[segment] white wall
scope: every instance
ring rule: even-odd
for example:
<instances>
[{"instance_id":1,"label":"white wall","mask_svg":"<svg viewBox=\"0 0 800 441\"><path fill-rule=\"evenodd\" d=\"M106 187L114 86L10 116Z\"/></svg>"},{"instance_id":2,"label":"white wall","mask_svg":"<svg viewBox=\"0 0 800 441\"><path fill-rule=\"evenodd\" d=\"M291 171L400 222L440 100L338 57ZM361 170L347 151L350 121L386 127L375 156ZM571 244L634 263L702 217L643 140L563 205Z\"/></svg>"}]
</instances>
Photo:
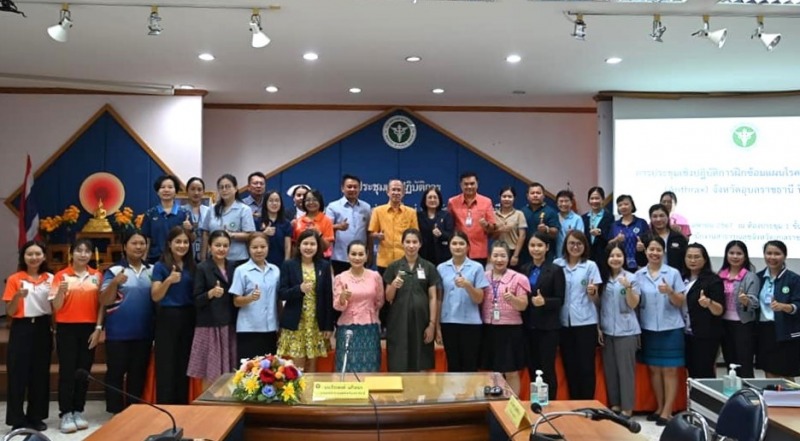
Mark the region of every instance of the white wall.
<instances>
[{"instance_id":1,"label":"white wall","mask_svg":"<svg viewBox=\"0 0 800 441\"><path fill-rule=\"evenodd\" d=\"M34 171L65 143L84 123L106 104L110 104L165 164L183 180L202 171L202 96L164 97L108 95L54 95L0 94L0 182L0 196L3 200L21 185L24 177L25 155L30 153ZM0 209L0 273L4 277L15 270L17 255L17 218L3 205Z\"/></svg>"},{"instance_id":2,"label":"white wall","mask_svg":"<svg viewBox=\"0 0 800 441\"><path fill-rule=\"evenodd\" d=\"M512 170L529 179L542 182L553 194L570 182L580 204L585 200L584 192L597 183L597 122L595 114L502 113L498 112L421 112L420 115L492 157ZM223 173L231 172L242 181L251 171L258 170L270 173L290 161L380 113L367 111L334 111L250 110L207 109L204 113L204 135L203 172L208 184Z\"/></svg>"}]
</instances>

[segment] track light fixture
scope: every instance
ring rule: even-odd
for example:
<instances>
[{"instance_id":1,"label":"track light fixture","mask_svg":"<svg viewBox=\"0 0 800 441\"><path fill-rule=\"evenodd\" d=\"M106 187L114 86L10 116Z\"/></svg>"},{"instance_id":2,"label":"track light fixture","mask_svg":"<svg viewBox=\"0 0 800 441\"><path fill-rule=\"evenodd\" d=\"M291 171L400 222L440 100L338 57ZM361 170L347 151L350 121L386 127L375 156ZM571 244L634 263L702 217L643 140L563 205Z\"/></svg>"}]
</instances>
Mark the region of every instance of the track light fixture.
<instances>
[{"instance_id":1,"label":"track light fixture","mask_svg":"<svg viewBox=\"0 0 800 441\"><path fill-rule=\"evenodd\" d=\"M581 41L585 41L586 35L587 26L583 18L583 14L578 13L574 22L574 27L573 31L570 35L574 38Z\"/></svg>"},{"instance_id":2,"label":"track light fixture","mask_svg":"<svg viewBox=\"0 0 800 441\"><path fill-rule=\"evenodd\" d=\"M56 25L50 26L47 30L50 37L57 42L67 42L68 38L68 30L72 27L73 23L71 19L71 15L68 4L64 3L60 12L60 20Z\"/></svg>"},{"instance_id":3,"label":"track light fixture","mask_svg":"<svg viewBox=\"0 0 800 441\"><path fill-rule=\"evenodd\" d=\"M652 31L649 35L652 39L654 41L659 43L663 42L662 37L665 32L666 32L667 28L662 24L661 19L661 15L656 13L653 17L652 27Z\"/></svg>"},{"instance_id":4,"label":"track light fixture","mask_svg":"<svg viewBox=\"0 0 800 441\"><path fill-rule=\"evenodd\" d=\"M757 19L758 26L751 37L751 39L758 38L762 43L765 47L767 51L771 51L777 46L781 39L781 33L774 34L764 33L764 16L758 16Z\"/></svg>"},{"instance_id":5,"label":"track light fixture","mask_svg":"<svg viewBox=\"0 0 800 441\"><path fill-rule=\"evenodd\" d=\"M268 45L271 41L267 35L263 31L261 24L261 20L260 11L258 8L254 8L251 16L249 26L252 33L252 39L251 43L252 47L257 48L262 48Z\"/></svg>"},{"instance_id":6,"label":"track light fixture","mask_svg":"<svg viewBox=\"0 0 800 441\"><path fill-rule=\"evenodd\" d=\"M693 33L692 36L694 36L708 39L719 48L722 48L726 40L727 36L727 29L725 28L719 30L713 31L709 30L709 15L703 15L703 28Z\"/></svg>"},{"instance_id":7,"label":"track light fixture","mask_svg":"<svg viewBox=\"0 0 800 441\"><path fill-rule=\"evenodd\" d=\"M160 23L162 19L158 12L158 6L151 6L151 12L149 16L148 23L148 36L156 36L160 35L163 29Z\"/></svg>"}]
</instances>

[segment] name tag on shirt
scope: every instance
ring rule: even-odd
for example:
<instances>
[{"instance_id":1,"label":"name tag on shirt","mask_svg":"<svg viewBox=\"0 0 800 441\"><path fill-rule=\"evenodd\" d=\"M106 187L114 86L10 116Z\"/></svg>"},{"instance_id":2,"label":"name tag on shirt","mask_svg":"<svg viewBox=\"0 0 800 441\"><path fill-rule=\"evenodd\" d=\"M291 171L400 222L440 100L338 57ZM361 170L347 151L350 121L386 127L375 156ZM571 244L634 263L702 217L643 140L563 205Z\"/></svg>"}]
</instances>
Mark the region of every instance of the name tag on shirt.
<instances>
[{"instance_id":1,"label":"name tag on shirt","mask_svg":"<svg viewBox=\"0 0 800 441\"><path fill-rule=\"evenodd\" d=\"M417 270L417 277L422 280L426 279L424 268L420 267L418 267Z\"/></svg>"}]
</instances>

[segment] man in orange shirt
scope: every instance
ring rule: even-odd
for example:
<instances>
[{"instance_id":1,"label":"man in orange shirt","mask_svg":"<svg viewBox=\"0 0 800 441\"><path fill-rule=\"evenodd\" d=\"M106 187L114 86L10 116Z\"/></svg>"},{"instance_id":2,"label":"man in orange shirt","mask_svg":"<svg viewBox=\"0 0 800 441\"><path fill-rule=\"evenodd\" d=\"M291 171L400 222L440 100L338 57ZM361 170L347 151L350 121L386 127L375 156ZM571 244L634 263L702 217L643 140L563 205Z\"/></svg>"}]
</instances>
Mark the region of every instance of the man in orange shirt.
<instances>
[{"instance_id":1,"label":"man in orange shirt","mask_svg":"<svg viewBox=\"0 0 800 441\"><path fill-rule=\"evenodd\" d=\"M388 265L404 256L402 241L402 232L409 228L419 229L416 213L414 209L403 204L403 198L405 194L405 189L401 180L394 179L389 181L387 191L390 200L387 204L376 207L372 212L368 229L374 242L378 244L377 265L379 272L382 276Z\"/></svg>"},{"instance_id":2,"label":"man in orange shirt","mask_svg":"<svg viewBox=\"0 0 800 441\"><path fill-rule=\"evenodd\" d=\"M462 194L450 198L448 202L448 210L453 218L455 225L455 230L460 230L467 234L470 243L468 257L480 263L485 266L488 258L488 239L497 227L494 214L494 207L491 199L477 193L478 187L478 180L476 172L464 172L460 178L460 183Z\"/></svg>"}]
</instances>

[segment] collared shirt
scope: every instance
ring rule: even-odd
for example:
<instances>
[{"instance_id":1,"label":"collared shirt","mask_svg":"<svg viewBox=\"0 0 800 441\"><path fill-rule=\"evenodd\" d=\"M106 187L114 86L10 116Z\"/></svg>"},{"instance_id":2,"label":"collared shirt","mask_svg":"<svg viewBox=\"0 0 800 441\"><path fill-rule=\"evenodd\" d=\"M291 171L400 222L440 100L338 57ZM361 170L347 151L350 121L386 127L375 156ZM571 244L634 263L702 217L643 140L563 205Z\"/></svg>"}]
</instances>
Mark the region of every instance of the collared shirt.
<instances>
[{"instance_id":1,"label":"collared shirt","mask_svg":"<svg viewBox=\"0 0 800 441\"><path fill-rule=\"evenodd\" d=\"M663 331L684 328L685 324L681 307L673 305L670 301L668 294L662 294L657 288L664 280L675 293L685 294L686 287L679 272L674 268L663 263L656 277L651 276L646 266L638 270L634 275L640 294L640 325L642 329L653 331Z\"/></svg>"},{"instance_id":2,"label":"collared shirt","mask_svg":"<svg viewBox=\"0 0 800 441\"><path fill-rule=\"evenodd\" d=\"M333 224L338 224L347 219L349 227L345 230L335 230L335 240L331 259L336 261L347 262L347 248L350 242L356 240L367 241L367 229L370 219L371 213L371 209L368 203L358 200L353 204L344 197L339 199L328 204L325 210L325 214L331 219Z\"/></svg>"},{"instance_id":3,"label":"collared shirt","mask_svg":"<svg viewBox=\"0 0 800 441\"><path fill-rule=\"evenodd\" d=\"M320 210L313 218L309 217L307 213L303 216L296 220L293 235L293 241L296 242L302 232L312 228L317 230L321 237L327 241L329 246L323 253L324 257L329 258L332 253L332 246L335 245L335 237L332 220Z\"/></svg>"},{"instance_id":4,"label":"collared shirt","mask_svg":"<svg viewBox=\"0 0 800 441\"><path fill-rule=\"evenodd\" d=\"M154 317L154 306L151 296L152 274L152 266L143 262L138 272L124 260L106 269L104 274L102 286L102 290L106 289L117 275L124 272L128 279L118 287L113 303L105 307L105 321L106 339L113 341L152 339L153 335Z\"/></svg>"},{"instance_id":5,"label":"collared shirt","mask_svg":"<svg viewBox=\"0 0 800 441\"><path fill-rule=\"evenodd\" d=\"M384 237L378 245L377 266L382 267L388 267L389 264L404 257L404 252L402 242L402 233L407 229L412 228L419 229L416 213L414 209L402 204L397 208L392 208L391 204L384 204L373 209L368 229L370 233L383 233Z\"/></svg>"},{"instance_id":6,"label":"collared shirt","mask_svg":"<svg viewBox=\"0 0 800 441\"><path fill-rule=\"evenodd\" d=\"M86 272L81 275L76 274L72 265L55 274L51 287L50 300L54 299L62 281L68 281L68 287L62 307L55 314L57 323L96 323L99 306L99 292L102 281L102 276L100 272L88 266Z\"/></svg>"},{"instance_id":7,"label":"collared shirt","mask_svg":"<svg viewBox=\"0 0 800 441\"><path fill-rule=\"evenodd\" d=\"M460 275L472 284L475 288L483 290L489 285L484 269L479 263L467 258L460 267L456 267L452 259L442 263L437 266L443 287L443 292L441 316L441 323L480 325L482 323L480 311L481 305L474 303L466 289L455 286L455 279Z\"/></svg>"},{"instance_id":8,"label":"collared shirt","mask_svg":"<svg viewBox=\"0 0 800 441\"><path fill-rule=\"evenodd\" d=\"M501 278L495 279L491 270L484 273L489 284L484 289L484 298L481 307L481 314L483 323L493 325L522 325L522 313L514 308L510 303L503 299L503 295L507 290L516 297L527 297L531 290L527 277L513 270L507 269ZM495 310L499 310L499 320L495 319Z\"/></svg>"},{"instance_id":9,"label":"collared shirt","mask_svg":"<svg viewBox=\"0 0 800 441\"><path fill-rule=\"evenodd\" d=\"M641 331L635 309L631 308L627 303L627 289L620 283L620 279L624 276L632 285L632 289L634 293L639 293L634 274L623 270L617 277L607 282L601 297L600 320L600 325L601 331L605 334L613 336L622 336L639 335Z\"/></svg>"},{"instance_id":10,"label":"collared shirt","mask_svg":"<svg viewBox=\"0 0 800 441\"><path fill-rule=\"evenodd\" d=\"M738 292L734 292L734 286L739 285L749 271L742 267L735 276L731 278L730 269L726 268L719 272L719 276L723 282L725 298L724 312L722 318L725 320L740 322L740 317L738 313Z\"/></svg>"},{"instance_id":11,"label":"collared shirt","mask_svg":"<svg viewBox=\"0 0 800 441\"><path fill-rule=\"evenodd\" d=\"M3 300L7 302L11 302L16 294L20 289L27 289L27 294L24 298L17 300L17 309L13 317L16 318L21 318L25 317L29 318L52 314L52 308L48 299L50 295L54 275L46 272L38 275L38 278L33 278L24 271L19 271L8 278L3 296Z\"/></svg>"},{"instance_id":12,"label":"collared shirt","mask_svg":"<svg viewBox=\"0 0 800 441\"><path fill-rule=\"evenodd\" d=\"M772 310L770 306L775 297L775 292L774 292L777 279L781 278L788 269L784 267L777 277L772 277L769 270L765 271L762 279L761 290L759 295L760 313L759 321L763 322L768 321L774 321L775 317L775 311Z\"/></svg>"},{"instance_id":13,"label":"collared shirt","mask_svg":"<svg viewBox=\"0 0 800 441\"><path fill-rule=\"evenodd\" d=\"M257 286L261 294L260 298L256 301L239 308L236 326L237 332L276 332L278 328L278 302L277 291L280 281L280 271L277 266L267 263L263 270L251 259L236 268L229 291L230 295L241 296L251 295Z\"/></svg>"},{"instance_id":14,"label":"collared shirt","mask_svg":"<svg viewBox=\"0 0 800 441\"><path fill-rule=\"evenodd\" d=\"M293 232L292 224L285 218L279 222L274 222L266 217L265 222L268 227L275 227L275 234L269 237L269 241L267 261L279 267L284 262L286 255L286 237L291 240Z\"/></svg>"},{"instance_id":15,"label":"collared shirt","mask_svg":"<svg viewBox=\"0 0 800 441\"><path fill-rule=\"evenodd\" d=\"M348 270L336 276L334 280L333 297L333 308L342 313L337 321L338 326L380 324L379 312L385 301L385 297L383 280L378 272L365 268L362 276L357 278ZM344 306L340 302L340 297L345 288L350 292L351 296Z\"/></svg>"},{"instance_id":16,"label":"collared shirt","mask_svg":"<svg viewBox=\"0 0 800 441\"><path fill-rule=\"evenodd\" d=\"M481 225L481 220L485 220L490 226L496 224L494 213L494 208L491 199L477 193L475 197L469 204L465 201L464 194L460 194L449 199L447 206L448 210L453 217L455 225L455 229L463 231L467 235L470 244L468 256L472 259L484 259L488 258L488 235Z\"/></svg>"},{"instance_id":17,"label":"collared shirt","mask_svg":"<svg viewBox=\"0 0 800 441\"><path fill-rule=\"evenodd\" d=\"M254 225L257 231L262 231L261 225L263 221L262 212L263 200L266 194L262 194L260 200L256 200L249 191L243 198L242 196L241 202L248 206L251 210L254 222Z\"/></svg>"},{"instance_id":18,"label":"collared shirt","mask_svg":"<svg viewBox=\"0 0 800 441\"><path fill-rule=\"evenodd\" d=\"M560 258L553 261L555 265L562 267L565 275L566 284L564 305L560 312L560 320L563 327L570 327L581 326L598 323L598 314L596 306L589 297L587 289L590 284L599 285L602 281L597 265L592 260L584 260L571 268L565 259Z\"/></svg>"},{"instance_id":19,"label":"collared shirt","mask_svg":"<svg viewBox=\"0 0 800 441\"><path fill-rule=\"evenodd\" d=\"M556 237L555 254L559 258L564 256L563 247L567 234L572 230L576 230L582 232L584 231L584 226L582 217L573 211L571 211L563 218L559 213L560 228Z\"/></svg>"},{"instance_id":20,"label":"collared shirt","mask_svg":"<svg viewBox=\"0 0 800 441\"><path fill-rule=\"evenodd\" d=\"M624 235L624 239L623 246L627 260L625 265L626 269L633 272L638 269L638 265L636 261L636 245L638 236L645 232L649 231L649 226L645 220L634 215L632 222L627 225L623 224L622 218L615 221L612 225L608 238L610 240L614 239L621 231Z\"/></svg>"},{"instance_id":21,"label":"collared shirt","mask_svg":"<svg viewBox=\"0 0 800 441\"><path fill-rule=\"evenodd\" d=\"M254 232L255 228L251 209L246 205L239 201L234 201L228 208L224 210L221 216L217 216L213 209L204 219L200 230L210 233L216 230L224 230L230 232ZM249 258L245 241L235 240L231 242L228 256L228 260L237 261L245 260Z\"/></svg>"},{"instance_id":22,"label":"collared shirt","mask_svg":"<svg viewBox=\"0 0 800 441\"><path fill-rule=\"evenodd\" d=\"M174 201L171 211L166 212L161 204L152 207L145 212L141 230L145 237L150 239L148 251L148 259L157 259L163 252L169 232L172 228L182 225L185 220L191 219L191 215L180 205Z\"/></svg>"},{"instance_id":23,"label":"collared shirt","mask_svg":"<svg viewBox=\"0 0 800 441\"><path fill-rule=\"evenodd\" d=\"M169 286L165 295L158 304L163 307L181 307L194 306L193 288L194 289L193 275L185 266L181 272L181 278L179 282ZM163 262L159 261L153 266L153 282L164 282L173 269L167 267Z\"/></svg>"},{"instance_id":24,"label":"collared shirt","mask_svg":"<svg viewBox=\"0 0 800 441\"><path fill-rule=\"evenodd\" d=\"M558 218L558 213L552 208L544 204L533 210L529 203L521 209L528 227L526 233L526 244L521 251L519 264L521 265L532 260L528 250L527 244L535 232L538 231L538 226L543 223L550 228L555 228L560 231L560 222ZM551 246L548 251L546 257L546 262L552 262L555 255L555 247Z\"/></svg>"},{"instance_id":25,"label":"collared shirt","mask_svg":"<svg viewBox=\"0 0 800 441\"><path fill-rule=\"evenodd\" d=\"M497 221L497 225L498 229L504 226L511 226L511 231L501 233L498 239L503 241L509 246L512 251L516 251L516 245L520 235L519 229L526 230L527 228L527 223L525 217L520 210L514 210L505 215L500 210L496 210L495 214Z\"/></svg>"}]
</instances>

